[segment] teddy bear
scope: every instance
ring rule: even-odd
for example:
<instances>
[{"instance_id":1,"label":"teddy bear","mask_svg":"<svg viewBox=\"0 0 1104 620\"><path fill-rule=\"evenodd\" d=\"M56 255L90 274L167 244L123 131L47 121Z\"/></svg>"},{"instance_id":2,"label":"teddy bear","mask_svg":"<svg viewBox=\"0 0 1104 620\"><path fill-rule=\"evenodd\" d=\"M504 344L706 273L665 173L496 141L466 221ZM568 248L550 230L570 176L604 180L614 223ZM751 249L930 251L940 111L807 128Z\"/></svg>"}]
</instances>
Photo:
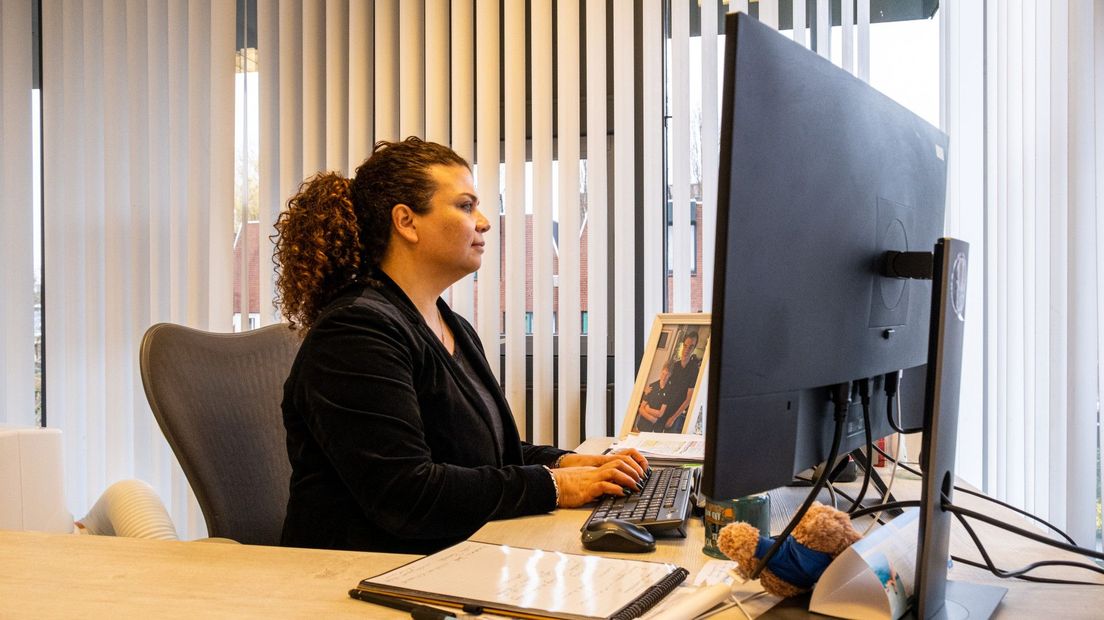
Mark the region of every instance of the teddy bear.
<instances>
[{"instance_id":1,"label":"teddy bear","mask_svg":"<svg viewBox=\"0 0 1104 620\"><path fill-rule=\"evenodd\" d=\"M863 536L852 526L850 518L846 513L815 501L794 529L791 535L759 575L761 585L769 593L786 598L809 591L833 559ZM748 523L737 522L726 525L719 533L717 544L722 553L737 563L736 572L747 579L758 563L758 559L764 556L774 542L772 538L761 536L758 529Z\"/></svg>"}]
</instances>

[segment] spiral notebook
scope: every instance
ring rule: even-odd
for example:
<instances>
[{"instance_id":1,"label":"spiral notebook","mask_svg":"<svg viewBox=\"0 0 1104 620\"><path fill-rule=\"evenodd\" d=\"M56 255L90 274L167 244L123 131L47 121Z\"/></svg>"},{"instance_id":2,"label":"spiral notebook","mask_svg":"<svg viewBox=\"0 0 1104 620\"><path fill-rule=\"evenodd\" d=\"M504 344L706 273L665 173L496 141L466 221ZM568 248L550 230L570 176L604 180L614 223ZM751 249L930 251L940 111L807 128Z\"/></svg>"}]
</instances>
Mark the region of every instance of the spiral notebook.
<instances>
[{"instance_id":1,"label":"spiral notebook","mask_svg":"<svg viewBox=\"0 0 1104 620\"><path fill-rule=\"evenodd\" d=\"M678 586L689 575L686 569L666 563L557 552L467 541L360 582L356 589L422 603L440 605L521 618L551 618L577 620L611 619L624 620L638 617Z\"/></svg>"}]
</instances>

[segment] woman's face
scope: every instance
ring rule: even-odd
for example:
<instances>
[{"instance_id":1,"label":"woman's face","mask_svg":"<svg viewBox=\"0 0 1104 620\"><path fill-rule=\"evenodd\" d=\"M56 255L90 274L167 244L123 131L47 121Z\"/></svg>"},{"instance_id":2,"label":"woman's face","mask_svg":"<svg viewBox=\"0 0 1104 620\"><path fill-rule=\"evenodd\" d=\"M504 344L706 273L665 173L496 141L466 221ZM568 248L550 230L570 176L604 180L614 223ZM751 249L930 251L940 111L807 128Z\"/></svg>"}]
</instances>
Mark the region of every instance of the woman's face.
<instances>
[{"instance_id":1,"label":"woman's face","mask_svg":"<svg viewBox=\"0 0 1104 620\"><path fill-rule=\"evenodd\" d=\"M417 226L419 242L419 254L425 267L439 269L441 273L459 279L475 271L480 267L485 244L483 236L490 228L489 222L478 208L479 202L471 173L466 167L437 165L429 168L429 174L436 184L436 190L430 201L428 212L417 216Z\"/></svg>"}]
</instances>

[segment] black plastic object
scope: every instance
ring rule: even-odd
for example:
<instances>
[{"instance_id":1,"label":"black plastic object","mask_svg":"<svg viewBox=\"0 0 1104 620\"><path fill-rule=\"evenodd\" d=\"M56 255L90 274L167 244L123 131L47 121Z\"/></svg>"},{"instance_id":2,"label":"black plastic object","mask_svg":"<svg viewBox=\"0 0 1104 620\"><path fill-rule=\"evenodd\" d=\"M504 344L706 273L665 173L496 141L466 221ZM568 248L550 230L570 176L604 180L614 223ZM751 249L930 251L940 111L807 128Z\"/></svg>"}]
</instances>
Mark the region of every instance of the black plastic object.
<instances>
[{"instance_id":1,"label":"black plastic object","mask_svg":"<svg viewBox=\"0 0 1104 620\"><path fill-rule=\"evenodd\" d=\"M655 550L655 538L647 529L624 520L617 519L593 520L582 533L582 542L585 548L595 551L601 551L631 553L649 552Z\"/></svg>"}]
</instances>

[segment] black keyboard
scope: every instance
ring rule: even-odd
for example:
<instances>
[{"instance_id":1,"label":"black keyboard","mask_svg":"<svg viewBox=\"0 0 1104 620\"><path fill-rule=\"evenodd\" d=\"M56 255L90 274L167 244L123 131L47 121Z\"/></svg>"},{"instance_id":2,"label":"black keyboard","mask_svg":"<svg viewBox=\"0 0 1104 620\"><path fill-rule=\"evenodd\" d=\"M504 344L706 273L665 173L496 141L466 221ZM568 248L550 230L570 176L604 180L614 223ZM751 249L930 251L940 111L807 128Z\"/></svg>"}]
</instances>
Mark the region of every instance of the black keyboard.
<instances>
[{"instance_id":1,"label":"black keyboard","mask_svg":"<svg viewBox=\"0 0 1104 620\"><path fill-rule=\"evenodd\" d=\"M686 537L685 520L689 513L694 469L682 467L652 467L652 474L647 480L643 490L624 497L604 496L592 512L583 528L585 530L591 521L609 518L616 518L640 525L654 534Z\"/></svg>"}]
</instances>

